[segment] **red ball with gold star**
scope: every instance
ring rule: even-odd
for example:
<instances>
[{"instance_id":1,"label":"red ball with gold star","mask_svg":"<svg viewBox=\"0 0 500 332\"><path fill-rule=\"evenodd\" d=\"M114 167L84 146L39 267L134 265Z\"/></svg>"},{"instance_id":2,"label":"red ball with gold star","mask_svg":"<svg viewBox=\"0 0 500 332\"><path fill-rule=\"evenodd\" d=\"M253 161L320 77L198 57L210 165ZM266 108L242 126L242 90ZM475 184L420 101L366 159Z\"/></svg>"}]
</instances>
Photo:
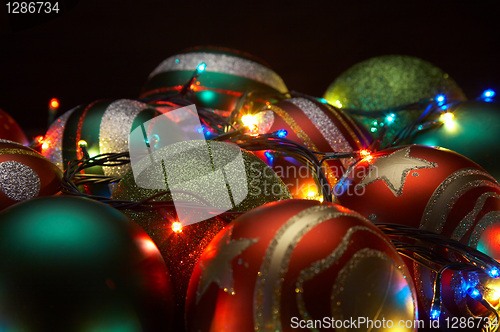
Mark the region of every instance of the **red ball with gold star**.
<instances>
[{"instance_id":1,"label":"red ball with gold star","mask_svg":"<svg viewBox=\"0 0 500 332\"><path fill-rule=\"evenodd\" d=\"M193 271L187 296L186 309L187 331L293 331L299 328L312 328L310 320L321 319L328 317L339 320L361 317L372 319L415 320L416 308L413 285L402 260L388 239L373 225L358 214L339 205L309 200L289 200L268 204L253 210L234 220L211 241Z\"/></svg>"},{"instance_id":2,"label":"red ball with gold star","mask_svg":"<svg viewBox=\"0 0 500 332\"><path fill-rule=\"evenodd\" d=\"M417 145L410 145L376 152L366 156L357 163L339 185L343 192L339 199L344 206L355 210L375 223L390 223L401 224L434 232L459 241L471 247L482 251L495 259L500 260L499 226L500 214L500 187L493 177L471 160L451 150ZM454 290L468 282L458 273L454 273L449 282L449 288L443 287L443 293L448 293L450 302L447 306L450 312L470 312L467 302L467 293ZM422 296L423 307L429 308L432 295L433 280L429 271L417 265L415 274L416 286Z\"/></svg>"}]
</instances>

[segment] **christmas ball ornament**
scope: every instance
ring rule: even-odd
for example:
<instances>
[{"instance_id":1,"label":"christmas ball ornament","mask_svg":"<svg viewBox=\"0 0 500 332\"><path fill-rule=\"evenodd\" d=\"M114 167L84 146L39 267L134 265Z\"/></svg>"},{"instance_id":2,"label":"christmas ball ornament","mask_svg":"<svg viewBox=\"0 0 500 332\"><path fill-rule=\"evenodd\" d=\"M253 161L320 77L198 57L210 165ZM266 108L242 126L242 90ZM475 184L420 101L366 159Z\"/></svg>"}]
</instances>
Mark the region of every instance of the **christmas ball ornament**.
<instances>
[{"instance_id":1,"label":"christmas ball ornament","mask_svg":"<svg viewBox=\"0 0 500 332\"><path fill-rule=\"evenodd\" d=\"M270 96L282 94L288 91L281 77L272 70L268 65L248 54L231 49L208 47L197 47L167 58L152 72L141 94L141 98L161 98L185 93L189 93L196 105L203 107L224 110L233 110L242 96L246 93L252 93L266 100Z\"/></svg>"},{"instance_id":2,"label":"christmas ball ornament","mask_svg":"<svg viewBox=\"0 0 500 332\"><path fill-rule=\"evenodd\" d=\"M366 319L356 326L361 330L370 330L367 320L378 321L377 330L386 331L400 327L397 322L415 319L417 312L413 284L407 276L408 272L397 252L388 239L373 225L355 212L335 204L304 200L290 200L269 204L251 211L236 219L217 235L205 250L193 272L186 301L187 331L280 331L341 329L352 320L357 321L361 317ZM417 329L402 327L403 332Z\"/></svg>"},{"instance_id":3,"label":"christmas ball ornament","mask_svg":"<svg viewBox=\"0 0 500 332\"><path fill-rule=\"evenodd\" d=\"M37 152L18 143L5 140L0 140L0 211L21 201L27 200L42 196L49 196L57 194L60 189L62 174L60 170L47 159Z\"/></svg>"},{"instance_id":4,"label":"christmas ball ornament","mask_svg":"<svg viewBox=\"0 0 500 332\"><path fill-rule=\"evenodd\" d=\"M386 223L401 224L437 233L458 241L475 249L482 250L496 260L500 259L491 241L496 233L500 212L500 187L493 177L468 158L447 149L416 145L410 145L376 152L359 161L341 182L345 187L344 192L339 198L346 207L354 209L372 221L378 223ZM445 305L443 318L450 314L465 314L470 311L466 304L467 293L458 286L465 282L460 273L454 273L451 285L446 291L443 287L443 293L451 294L452 302ZM423 304L423 310L428 313L433 292L433 279L429 271L416 265L415 278L420 300Z\"/></svg>"},{"instance_id":5,"label":"christmas ball ornament","mask_svg":"<svg viewBox=\"0 0 500 332\"><path fill-rule=\"evenodd\" d=\"M84 155L82 143L86 148L90 157L105 153L119 153L129 151L128 141L130 132L137 126L159 115L158 111L141 102L124 99L118 100L103 100L94 102L86 106L79 106L65 113L52 124L46 133L42 147L42 154L54 163L62 170L67 167L68 162L77 159L81 159ZM115 167L105 166L106 167L96 166L85 169L85 174L94 174L114 177L124 175L130 168L129 164ZM89 193L110 197L110 188L104 184L93 184L85 187Z\"/></svg>"},{"instance_id":6,"label":"christmas ball ornament","mask_svg":"<svg viewBox=\"0 0 500 332\"><path fill-rule=\"evenodd\" d=\"M14 119L7 113L0 108L0 139L3 139L16 142L27 146L29 143L27 138L21 128Z\"/></svg>"},{"instance_id":7,"label":"christmas ball ornament","mask_svg":"<svg viewBox=\"0 0 500 332\"><path fill-rule=\"evenodd\" d=\"M0 213L0 253L3 258L0 263L0 283L3 289L0 295L0 309L2 313L2 327L9 331L40 331L44 330L59 331L168 331L172 320L172 289L166 267L154 243L138 226L132 223L121 213L101 203L82 198L57 196L41 198L21 203Z\"/></svg>"},{"instance_id":8,"label":"christmas ball ornament","mask_svg":"<svg viewBox=\"0 0 500 332\"><path fill-rule=\"evenodd\" d=\"M268 105L257 114L262 121L258 122L257 128L265 128L264 133L281 131L286 133L285 137L314 151L329 152L351 152L360 150L367 147L372 141L368 133L347 114L341 110L329 105L313 99L298 97L283 100L275 105ZM334 159L324 162L324 169L331 186L333 186L349 164L351 159ZM273 157L273 161L279 163L278 158ZM300 171L304 173L303 169L294 172Z\"/></svg>"},{"instance_id":9,"label":"christmas ball ornament","mask_svg":"<svg viewBox=\"0 0 500 332\"><path fill-rule=\"evenodd\" d=\"M457 152L473 160L481 166L498 180L500 180L500 168L497 162L496 157L500 151L497 144L498 137L500 130L500 103L496 102L472 101L467 101L450 106L447 110L448 114L452 114L443 122L442 126L436 127L432 127L427 130L419 131L410 141L410 143L444 147Z\"/></svg>"},{"instance_id":10,"label":"christmas ball ornament","mask_svg":"<svg viewBox=\"0 0 500 332\"><path fill-rule=\"evenodd\" d=\"M228 212L244 212L269 202L291 198L287 188L276 174L262 161L250 153L232 144L214 141L202 142L211 149L208 156L196 147L197 142L179 143L164 147L156 151L155 159L168 161L144 166L140 164L135 169L141 169L136 175L130 170L119 183L112 195L114 199L140 202L155 195L154 202L165 202L180 201L187 204L187 211L177 204L168 206L159 206L151 211L124 210L124 213L141 226L152 238L159 248L172 275L179 311L183 310L184 299L192 270L203 250L210 241L227 223L223 217L217 215L227 209L224 202L230 201L236 204ZM173 172L164 179L164 171L167 167L176 170L175 177L181 178L188 185L180 190L179 196L175 196L174 189L168 188L174 180ZM195 215L202 208L214 209L210 219L192 224L186 224L184 220ZM208 160L213 162L213 173L225 170L225 182L221 183L201 166L206 165ZM236 156L241 154L242 164L224 164ZM148 189L158 183L166 184L164 189ZM242 167L242 173L235 173L233 169ZM247 193L243 196L239 195L242 189Z\"/></svg>"},{"instance_id":11,"label":"christmas ball ornament","mask_svg":"<svg viewBox=\"0 0 500 332\"><path fill-rule=\"evenodd\" d=\"M352 110L351 114L369 129L376 136L381 127L387 125L387 130L383 144L390 143L392 138L399 130L407 126L421 114L425 107L411 109L399 108L425 100L429 101L439 95L443 96L448 100L466 100L463 92L449 75L430 63L416 57L397 55L388 55L369 59L355 65L340 75L326 90L324 97L328 102L343 109Z\"/></svg>"}]
</instances>

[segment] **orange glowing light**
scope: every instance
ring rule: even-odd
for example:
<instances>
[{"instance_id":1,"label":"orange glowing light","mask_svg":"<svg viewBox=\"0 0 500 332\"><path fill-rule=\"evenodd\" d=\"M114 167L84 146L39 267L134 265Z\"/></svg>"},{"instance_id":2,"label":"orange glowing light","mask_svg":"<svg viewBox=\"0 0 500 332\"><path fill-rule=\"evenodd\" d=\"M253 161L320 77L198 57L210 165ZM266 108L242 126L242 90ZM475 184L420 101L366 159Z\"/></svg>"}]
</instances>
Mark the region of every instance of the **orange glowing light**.
<instances>
[{"instance_id":1,"label":"orange glowing light","mask_svg":"<svg viewBox=\"0 0 500 332\"><path fill-rule=\"evenodd\" d=\"M183 228L181 223L177 221L177 222L172 223L171 227L173 232L178 233L182 232L182 228Z\"/></svg>"},{"instance_id":2,"label":"orange glowing light","mask_svg":"<svg viewBox=\"0 0 500 332\"><path fill-rule=\"evenodd\" d=\"M369 150L361 150L359 153L359 154L363 161L367 161L368 162L372 161L373 157L370 152Z\"/></svg>"},{"instance_id":3,"label":"orange glowing light","mask_svg":"<svg viewBox=\"0 0 500 332\"><path fill-rule=\"evenodd\" d=\"M56 98L52 98L50 101L49 105L51 109L55 109L59 108L60 104L58 99Z\"/></svg>"}]
</instances>

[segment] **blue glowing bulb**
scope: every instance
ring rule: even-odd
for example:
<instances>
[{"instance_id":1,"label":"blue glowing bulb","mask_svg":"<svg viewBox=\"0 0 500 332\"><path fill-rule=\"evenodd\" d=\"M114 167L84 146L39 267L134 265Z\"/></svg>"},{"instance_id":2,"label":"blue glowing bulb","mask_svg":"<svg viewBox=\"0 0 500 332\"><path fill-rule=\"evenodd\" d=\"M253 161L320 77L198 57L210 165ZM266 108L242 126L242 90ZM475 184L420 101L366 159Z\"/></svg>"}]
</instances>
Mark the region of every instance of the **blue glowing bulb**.
<instances>
[{"instance_id":1,"label":"blue glowing bulb","mask_svg":"<svg viewBox=\"0 0 500 332\"><path fill-rule=\"evenodd\" d=\"M446 96L442 94L438 94L435 99L438 105L443 105L446 101Z\"/></svg>"},{"instance_id":2,"label":"blue glowing bulb","mask_svg":"<svg viewBox=\"0 0 500 332\"><path fill-rule=\"evenodd\" d=\"M277 131L277 136L281 138L285 138L287 136L288 132L284 129L281 129Z\"/></svg>"},{"instance_id":3,"label":"blue glowing bulb","mask_svg":"<svg viewBox=\"0 0 500 332\"><path fill-rule=\"evenodd\" d=\"M206 68L206 63L200 63L197 67L197 72L200 73L204 72Z\"/></svg>"},{"instance_id":4,"label":"blue glowing bulb","mask_svg":"<svg viewBox=\"0 0 500 332\"><path fill-rule=\"evenodd\" d=\"M319 102L323 102L321 103L327 104L328 102L326 99L322 98L318 99L321 101Z\"/></svg>"},{"instance_id":5,"label":"blue glowing bulb","mask_svg":"<svg viewBox=\"0 0 500 332\"><path fill-rule=\"evenodd\" d=\"M488 273L492 278L496 278L500 276L500 270L498 268L495 267L491 268L488 272Z\"/></svg>"},{"instance_id":6,"label":"blue glowing bulb","mask_svg":"<svg viewBox=\"0 0 500 332\"><path fill-rule=\"evenodd\" d=\"M395 116L396 117L394 113L389 114L386 118L386 120L390 123L391 123L395 120Z\"/></svg>"},{"instance_id":7,"label":"blue glowing bulb","mask_svg":"<svg viewBox=\"0 0 500 332\"><path fill-rule=\"evenodd\" d=\"M436 320L439 318L440 314L441 313L439 309L432 309L430 313L431 319Z\"/></svg>"},{"instance_id":8,"label":"blue glowing bulb","mask_svg":"<svg viewBox=\"0 0 500 332\"><path fill-rule=\"evenodd\" d=\"M264 154L268 160L268 161L272 161L273 160L273 156L271 152L270 151L266 151Z\"/></svg>"},{"instance_id":9,"label":"blue glowing bulb","mask_svg":"<svg viewBox=\"0 0 500 332\"><path fill-rule=\"evenodd\" d=\"M480 299L481 297L481 293L476 288L470 287L469 289L468 287L467 293L474 299Z\"/></svg>"},{"instance_id":10,"label":"blue glowing bulb","mask_svg":"<svg viewBox=\"0 0 500 332\"><path fill-rule=\"evenodd\" d=\"M484 91L482 95L483 98L493 98L496 94L496 92L495 91L491 89L488 89Z\"/></svg>"}]
</instances>

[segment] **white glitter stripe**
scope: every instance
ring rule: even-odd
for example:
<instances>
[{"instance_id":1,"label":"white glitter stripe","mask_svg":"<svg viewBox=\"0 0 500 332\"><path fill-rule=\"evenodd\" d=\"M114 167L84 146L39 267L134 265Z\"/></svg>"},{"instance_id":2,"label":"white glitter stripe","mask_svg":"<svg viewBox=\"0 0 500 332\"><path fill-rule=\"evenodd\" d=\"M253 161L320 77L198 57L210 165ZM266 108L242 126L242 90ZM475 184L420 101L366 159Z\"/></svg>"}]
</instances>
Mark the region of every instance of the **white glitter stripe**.
<instances>
[{"instance_id":1,"label":"white glitter stripe","mask_svg":"<svg viewBox=\"0 0 500 332\"><path fill-rule=\"evenodd\" d=\"M158 74L172 71L185 70L190 70L194 71L201 62L206 63L206 72L216 72L230 74L253 80L269 86L283 93L288 91L287 87L280 76L272 70L256 62L238 57L222 54L215 54L204 52L193 52L172 56L166 59L149 75L149 79Z\"/></svg>"},{"instance_id":2,"label":"white glitter stripe","mask_svg":"<svg viewBox=\"0 0 500 332\"><path fill-rule=\"evenodd\" d=\"M148 105L134 100L121 99L113 102L108 106L101 119L99 135L99 149L101 154L106 153L119 153L128 151L128 141L133 122L140 112L148 108ZM103 171L106 176L118 176L123 174L130 169L130 165L124 165L116 167L103 167Z\"/></svg>"},{"instance_id":3,"label":"white glitter stripe","mask_svg":"<svg viewBox=\"0 0 500 332\"><path fill-rule=\"evenodd\" d=\"M326 140L334 152L351 152L354 150L342 133L333 122L325 113L325 112L310 100L303 98L294 98L286 100L300 108Z\"/></svg>"}]
</instances>

